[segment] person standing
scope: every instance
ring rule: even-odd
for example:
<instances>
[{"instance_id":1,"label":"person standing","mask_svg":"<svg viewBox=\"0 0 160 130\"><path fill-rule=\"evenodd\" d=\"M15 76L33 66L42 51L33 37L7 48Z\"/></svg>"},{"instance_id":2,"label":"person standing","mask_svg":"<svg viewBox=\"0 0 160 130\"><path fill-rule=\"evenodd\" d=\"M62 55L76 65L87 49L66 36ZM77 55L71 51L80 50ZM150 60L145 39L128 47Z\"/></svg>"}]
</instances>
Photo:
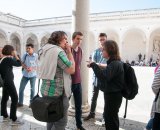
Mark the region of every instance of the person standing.
<instances>
[{"instance_id":1,"label":"person standing","mask_svg":"<svg viewBox=\"0 0 160 130\"><path fill-rule=\"evenodd\" d=\"M73 74L75 71L75 63L71 52L71 48L69 44L68 45L67 35L65 32L61 31L56 31L51 34L51 35L48 41L39 51L39 55L38 62L39 60L38 74L38 78L42 79L41 90L42 97L43 96L50 96L50 97L54 96L58 96L58 97L63 95L63 118L55 122L48 122L47 125L47 130L65 130L66 124L67 126L68 117L69 99L71 95L71 78L70 74Z\"/></svg>"},{"instance_id":2,"label":"person standing","mask_svg":"<svg viewBox=\"0 0 160 130\"><path fill-rule=\"evenodd\" d=\"M37 64L38 56L35 52L34 54L34 45L30 43L29 43L27 44L26 45L26 53L23 55L22 60L22 68L23 68L22 70L23 76L20 83L19 94L19 101L17 105L17 107L23 107L24 94L24 90L29 80L30 82L31 88L30 99L30 103L35 94L35 85L37 73Z\"/></svg>"},{"instance_id":3,"label":"person standing","mask_svg":"<svg viewBox=\"0 0 160 130\"><path fill-rule=\"evenodd\" d=\"M80 32L74 32L72 36L72 40L73 44L72 45L72 52L75 62L75 73L71 75L72 79L72 91L74 99L75 105L75 115L77 130L85 130L85 128L83 128L82 123L81 116L82 118L82 94L81 79L80 70L82 58L82 49L80 47L83 37L83 34Z\"/></svg>"},{"instance_id":4,"label":"person standing","mask_svg":"<svg viewBox=\"0 0 160 130\"><path fill-rule=\"evenodd\" d=\"M153 126L152 130L159 130L160 128L160 67L159 67L156 72L155 75L152 85L152 89L155 95L154 107L153 108L154 115L153 122Z\"/></svg>"},{"instance_id":5,"label":"person standing","mask_svg":"<svg viewBox=\"0 0 160 130\"><path fill-rule=\"evenodd\" d=\"M9 45L5 45L2 50L3 57L2 58L0 61L0 71L2 78L4 82L4 86L2 92L1 109L1 116L3 116L3 121L9 121L10 118L12 121L11 125L20 125L24 123L18 119L17 118L16 112L17 112L18 95L16 89L14 82L13 66L17 66L17 67L21 66L21 63L19 57L18 58L17 53L14 49L13 46ZM7 102L10 96L11 100L11 105L10 112L10 116L8 116L7 109Z\"/></svg>"},{"instance_id":6,"label":"person standing","mask_svg":"<svg viewBox=\"0 0 160 130\"><path fill-rule=\"evenodd\" d=\"M93 61L98 64L101 68L105 68L107 64L106 65L106 60L107 59L103 58L102 51L104 44L104 43L107 39L107 35L104 33L100 33L99 36L99 48L94 51L93 57ZM91 107L90 112L88 116L84 118L84 121L91 120L89 119L94 119L95 117L95 112L97 104L97 100L99 93L99 88L100 90L98 80L96 76L95 75L94 73L93 75L93 94L91 103Z\"/></svg>"},{"instance_id":7,"label":"person standing","mask_svg":"<svg viewBox=\"0 0 160 130\"><path fill-rule=\"evenodd\" d=\"M1 60L3 55L2 54L2 49L4 48L0 47L0 60Z\"/></svg>"},{"instance_id":8,"label":"person standing","mask_svg":"<svg viewBox=\"0 0 160 130\"><path fill-rule=\"evenodd\" d=\"M104 43L103 52L103 57L107 59L107 66L106 68L102 70L95 62L91 62L89 61L87 66L92 68L96 76L105 82L104 99L105 103L104 112L105 126L106 130L119 130L119 119L118 115L120 106L121 106L122 100L122 96L121 92L123 88L124 82L124 75L123 62L122 62L119 54L119 50L118 46L116 42L112 40L108 40Z\"/></svg>"}]
</instances>

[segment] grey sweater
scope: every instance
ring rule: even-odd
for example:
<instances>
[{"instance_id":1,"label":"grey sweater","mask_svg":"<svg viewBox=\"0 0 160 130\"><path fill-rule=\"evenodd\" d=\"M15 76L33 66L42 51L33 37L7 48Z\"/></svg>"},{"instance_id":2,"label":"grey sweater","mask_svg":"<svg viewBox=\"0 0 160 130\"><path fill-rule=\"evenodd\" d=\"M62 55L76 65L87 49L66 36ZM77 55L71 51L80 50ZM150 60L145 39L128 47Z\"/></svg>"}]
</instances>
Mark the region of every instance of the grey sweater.
<instances>
[{"instance_id":1,"label":"grey sweater","mask_svg":"<svg viewBox=\"0 0 160 130\"><path fill-rule=\"evenodd\" d=\"M38 61L38 78L41 79L46 79L53 80L55 76L57 66L58 54L63 51L64 53L64 50L58 46L50 44L46 44L46 45L42 47L39 51L38 56L39 54ZM65 95L68 97L70 97L71 93L71 78L69 74L65 73L65 71L63 71L64 85ZM54 56L54 60L53 62L53 58Z\"/></svg>"}]
</instances>

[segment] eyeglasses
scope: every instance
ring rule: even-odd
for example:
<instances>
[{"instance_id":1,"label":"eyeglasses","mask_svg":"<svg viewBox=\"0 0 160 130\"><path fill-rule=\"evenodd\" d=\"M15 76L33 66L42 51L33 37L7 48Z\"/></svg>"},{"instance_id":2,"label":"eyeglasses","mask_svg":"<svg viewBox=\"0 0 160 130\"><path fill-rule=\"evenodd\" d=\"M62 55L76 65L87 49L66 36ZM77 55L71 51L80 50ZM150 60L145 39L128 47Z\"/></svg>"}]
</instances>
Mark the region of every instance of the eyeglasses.
<instances>
[{"instance_id":1,"label":"eyeglasses","mask_svg":"<svg viewBox=\"0 0 160 130\"><path fill-rule=\"evenodd\" d=\"M101 39L98 41L105 41L105 39Z\"/></svg>"},{"instance_id":2,"label":"eyeglasses","mask_svg":"<svg viewBox=\"0 0 160 130\"><path fill-rule=\"evenodd\" d=\"M25 48L28 50L33 49L30 47Z\"/></svg>"}]
</instances>

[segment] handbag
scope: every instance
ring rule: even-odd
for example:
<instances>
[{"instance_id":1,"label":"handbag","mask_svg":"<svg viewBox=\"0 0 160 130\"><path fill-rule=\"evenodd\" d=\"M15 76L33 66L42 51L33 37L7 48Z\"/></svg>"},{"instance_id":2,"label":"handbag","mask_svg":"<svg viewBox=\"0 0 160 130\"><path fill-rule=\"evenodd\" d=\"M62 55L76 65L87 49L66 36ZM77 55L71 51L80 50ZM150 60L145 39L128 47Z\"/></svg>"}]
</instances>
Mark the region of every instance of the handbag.
<instances>
[{"instance_id":1,"label":"handbag","mask_svg":"<svg viewBox=\"0 0 160 130\"><path fill-rule=\"evenodd\" d=\"M43 122L55 122L61 119L62 117L63 119L63 93L62 96L52 96L54 97L46 96L40 97L39 94L39 90L40 80L39 78L38 85L38 92L36 96L34 96L32 100L30 105L32 110L33 116L36 119Z\"/></svg>"}]
</instances>

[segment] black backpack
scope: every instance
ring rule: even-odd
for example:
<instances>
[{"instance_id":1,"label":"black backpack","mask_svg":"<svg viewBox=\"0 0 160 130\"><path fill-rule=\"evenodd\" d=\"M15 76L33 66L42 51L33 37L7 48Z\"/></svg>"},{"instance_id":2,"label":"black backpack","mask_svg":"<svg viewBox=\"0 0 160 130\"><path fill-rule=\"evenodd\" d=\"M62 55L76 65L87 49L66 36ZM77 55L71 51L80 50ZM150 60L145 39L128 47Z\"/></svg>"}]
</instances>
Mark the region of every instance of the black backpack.
<instances>
[{"instance_id":1,"label":"black backpack","mask_svg":"<svg viewBox=\"0 0 160 130\"><path fill-rule=\"evenodd\" d=\"M124 73L124 84L122 92L122 96L128 100L131 100L135 98L135 97L138 93L138 85L137 80L134 69L128 64L127 63L123 63Z\"/></svg>"},{"instance_id":2,"label":"black backpack","mask_svg":"<svg viewBox=\"0 0 160 130\"><path fill-rule=\"evenodd\" d=\"M126 98L125 112L124 117L125 119L126 117L127 112L128 100L131 100L135 98L135 97L138 93L138 87L139 89L138 85L137 80L134 69L131 67L132 66L126 63L123 63L124 73L124 85L122 91L122 95L125 99Z\"/></svg>"}]
</instances>

